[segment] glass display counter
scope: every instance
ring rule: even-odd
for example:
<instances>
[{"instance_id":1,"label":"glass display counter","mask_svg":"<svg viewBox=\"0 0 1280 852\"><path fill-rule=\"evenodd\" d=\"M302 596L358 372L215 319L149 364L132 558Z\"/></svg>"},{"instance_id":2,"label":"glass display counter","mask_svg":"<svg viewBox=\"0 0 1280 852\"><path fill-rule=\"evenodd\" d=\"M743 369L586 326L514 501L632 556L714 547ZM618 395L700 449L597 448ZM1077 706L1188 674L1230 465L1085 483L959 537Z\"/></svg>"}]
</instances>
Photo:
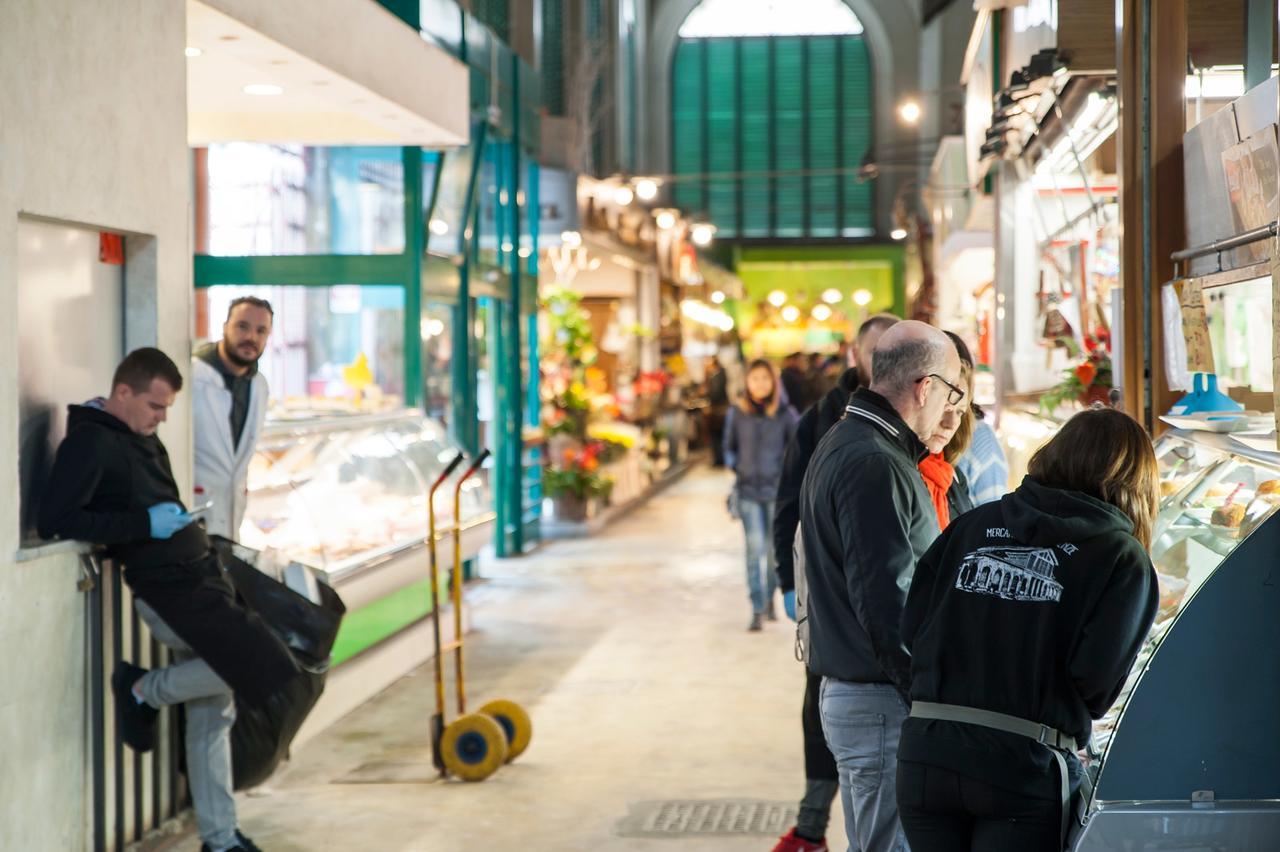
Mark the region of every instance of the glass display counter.
<instances>
[{"instance_id":1,"label":"glass display counter","mask_svg":"<svg viewBox=\"0 0 1280 852\"><path fill-rule=\"evenodd\" d=\"M1274 712L1280 701L1280 621L1274 615L1280 605L1280 573L1274 566L1280 543L1280 455L1256 451L1222 434L1172 431L1156 443L1163 492L1151 551L1161 594L1156 619L1114 707L1095 725L1088 769L1096 789L1074 832L1076 852L1116 848L1183 849L1195 837L1206 843L1195 848L1275 848L1276 844L1249 845L1261 837L1280 838L1280 719Z\"/></svg>"},{"instance_id":2,"label":"glass display counter","mask_svg":"<svg viewBox=\"0 0 1280 852\"><path fill-rule=\"evenodd\" d=\"M428 536L427 491L434 480L458 451L448 443L443 426L418 412L402 410L383 414L335 416L319 419L268 422L250 466L248 510L239 534L241 543L257 550L275 550L285 557L319 568L334 586L370 567L385 563L389 557L422 547ZM461 494L461 527L464 533L464 558L475 556L493 522L492 500L484 475L465 482ZM438 540L452 531L454 490L450 483L437 492L435 505Z\"/></svg>"}]
</instances>

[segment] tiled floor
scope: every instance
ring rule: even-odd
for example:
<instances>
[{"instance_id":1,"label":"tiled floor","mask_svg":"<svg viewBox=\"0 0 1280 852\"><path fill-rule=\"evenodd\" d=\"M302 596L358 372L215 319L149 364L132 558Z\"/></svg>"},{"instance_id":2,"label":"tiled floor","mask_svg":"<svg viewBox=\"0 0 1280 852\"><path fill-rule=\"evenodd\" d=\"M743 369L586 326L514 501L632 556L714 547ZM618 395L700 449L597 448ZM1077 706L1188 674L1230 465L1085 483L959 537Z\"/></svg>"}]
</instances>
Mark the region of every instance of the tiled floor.
<instances>
[{"instance_id":1,"label":"tiled floor","mask_svg":"<svg viewBox=\"0 0 1280 852\"><path fill-rule=\"evenodd\" d=\"M620 826L634 806L657 800L752 799L791 804L803 790L800 714L803 672L793 657L791 623L769 624L764 634L748 634L749 607L741 563L742 531L724 511L729 475L699 467L676 485L592 539L551 543L531 557L488 565L474 600L475 632L468 638L468 691L475 707L489 698L508 697L526 706L536 729L531 747L522 758L483 783L440 782L430 765L428 723L434 704L430 669L417 671L306 746L267 788L241 799L241 825L268 852L303 850L521 850L769 850L771 837L640 838Z\"/></svg>"}]
</instances>

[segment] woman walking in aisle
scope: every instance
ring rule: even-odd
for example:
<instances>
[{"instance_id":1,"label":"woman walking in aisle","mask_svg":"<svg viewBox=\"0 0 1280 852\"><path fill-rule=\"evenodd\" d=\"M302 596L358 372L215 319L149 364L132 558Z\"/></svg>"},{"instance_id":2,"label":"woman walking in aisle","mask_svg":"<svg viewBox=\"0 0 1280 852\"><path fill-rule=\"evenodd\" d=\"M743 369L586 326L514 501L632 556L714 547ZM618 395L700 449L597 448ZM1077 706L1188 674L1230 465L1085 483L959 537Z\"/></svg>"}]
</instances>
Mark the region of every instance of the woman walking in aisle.
<instances>
[{"instance_id":1,"label":"woman walking in aisle","mask_svg":"<svg viewBox=\"0 0 1280 852\"><path fill-rule=\"evenodd\" d=\"M730 407L724 427L724 455L726 463L735 473L736 479L731 503L736 505L736 515L743 523L746 542L746 577L752 608L750 631L761 631L765 618L776 620L773 598L777 585L774 556L771 544L774 504L781 475L784 452L795 431L797 415L787 402L775 368L766 360L756 360L750 365L746 377L746 392L735 406Z\"/></svg>"},{"instance_id":2,"label":"woman walking in aisle","mask_svg":"<svg viewBox=\"0 0 1280 852\"><path fill-rule=\"evenodd\" d=\"M918 563L902 619L902 639L912 654L911 710L902 732L896 785L900 817L913 852L1033 852L1062 850L1071 791L1076 788L1082 771L1074 752L1090 739L1092 720L1102 717L1117 697L1157 611L1158 587L1148 553L1159 497L1157 464L1149 437L1135 421L1112 409L1097 409L1076 414L1031 460L1028 475L1015 492L956 519Z\"/></svg>"}]
</instances>

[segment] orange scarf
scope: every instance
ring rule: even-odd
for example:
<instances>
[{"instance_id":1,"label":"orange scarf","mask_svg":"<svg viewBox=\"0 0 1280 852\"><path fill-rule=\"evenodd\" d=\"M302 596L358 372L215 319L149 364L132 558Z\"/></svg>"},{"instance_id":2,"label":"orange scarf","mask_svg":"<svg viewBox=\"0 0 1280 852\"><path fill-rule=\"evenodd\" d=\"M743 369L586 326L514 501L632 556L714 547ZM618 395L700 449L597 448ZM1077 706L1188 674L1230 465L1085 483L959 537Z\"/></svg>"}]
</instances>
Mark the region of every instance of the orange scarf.
<instances>
[{"instance_id":1,"label":"orange scarf","mask_svg":"<svg viewBox=\"0 0 1280 852\"><path fill-rule=\"evenodd\" d=\"M918 465L918 469L927 487L937 514L940 529L946 529L950 521L947 494L954 480L955 471L952 465L946 461L940 452L925 457Z\"/></svg>"}]
</instances>

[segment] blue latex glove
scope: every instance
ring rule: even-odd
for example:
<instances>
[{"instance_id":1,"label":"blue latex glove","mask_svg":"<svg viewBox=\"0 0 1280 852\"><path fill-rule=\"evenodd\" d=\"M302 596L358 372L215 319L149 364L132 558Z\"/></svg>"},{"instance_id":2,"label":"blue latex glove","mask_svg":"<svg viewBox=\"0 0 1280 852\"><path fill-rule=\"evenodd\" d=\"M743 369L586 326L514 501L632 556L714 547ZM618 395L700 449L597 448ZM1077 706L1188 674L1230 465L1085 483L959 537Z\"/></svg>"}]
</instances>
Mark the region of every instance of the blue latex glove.
<instances>
[{"instance_id":1,"label":"blue latex glove","mask_svg":"<svg viewBox=\"0 0 1280 852\"><path fill-rule=\"evenodd\" d=\"M177 532L193 522L193 517L183 510L179 504L174 502L167 502L154 505L148 509L151 537L155 539L167 539L171 537Z\"/></svg>"},{"instance_id":2,"label":"blue latex glove","mask_svg":"<svg viewBox=\"0 0 1280 852\"><path fill-rule=\"evenodd\" d=\"M787 615L793 622L797 620L796 611L796 605L795 590L783 592L783 604L784 610Z\"/></svg>"}]
</instances>

